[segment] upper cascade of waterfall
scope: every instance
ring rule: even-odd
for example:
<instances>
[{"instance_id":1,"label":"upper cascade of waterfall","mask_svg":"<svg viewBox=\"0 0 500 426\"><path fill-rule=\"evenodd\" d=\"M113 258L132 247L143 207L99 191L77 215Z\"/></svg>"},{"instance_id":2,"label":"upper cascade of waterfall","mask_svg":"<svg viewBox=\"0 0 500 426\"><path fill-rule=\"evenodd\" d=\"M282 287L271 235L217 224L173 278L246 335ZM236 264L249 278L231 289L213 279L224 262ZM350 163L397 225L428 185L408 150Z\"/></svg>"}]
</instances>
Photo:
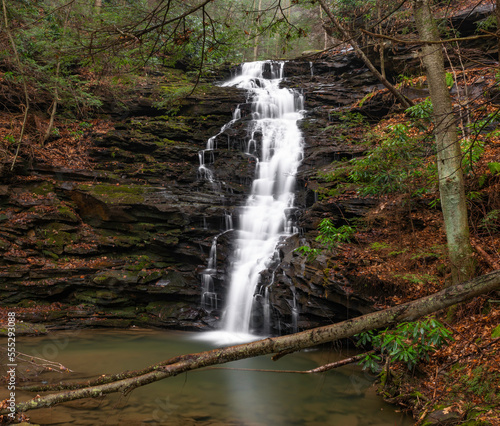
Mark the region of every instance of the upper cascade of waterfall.
<instances>
[{"instance_id":1,"label":"upper cascade of waterfall","mask_svg":"<svg viewBox=\"0 0 500 426\"><path fill-rule=\"evenodd\" d=\"M251 333L268 331L269 312L256 320L253 309L256 296L262 299L273 282L266 283L262 278L262 272L279 260L277 246L282 239L289 235L292 228L288 213L293 206L294 196L295 176L303 156L303 139L297 123L303 116L304 102L302 94L287 88L280 88L280 83L283 77L283 62L262 61L242 64L240 74L222 85L237 87L247 90L247 103L251 103L252 119L249 123L247 142L247 154L257 158L257 168L250 194L239 217L234 256L230 269L230 283L223 320L223 334L218 337L226 342L254 340L258 337ZM233 122L239 118L239 107L237 116L233 117Z\"/></svg>"}]
</instances>

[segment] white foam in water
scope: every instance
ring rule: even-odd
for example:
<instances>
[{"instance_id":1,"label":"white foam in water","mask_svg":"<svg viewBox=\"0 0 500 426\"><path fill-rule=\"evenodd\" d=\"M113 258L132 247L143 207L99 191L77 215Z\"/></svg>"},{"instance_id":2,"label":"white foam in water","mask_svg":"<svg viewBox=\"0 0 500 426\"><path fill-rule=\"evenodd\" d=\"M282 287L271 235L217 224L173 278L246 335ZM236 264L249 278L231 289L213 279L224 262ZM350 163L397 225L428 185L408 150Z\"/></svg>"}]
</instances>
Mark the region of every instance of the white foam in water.
<instances>
[{"instance_id":1,"label":"white foam in water","mask_svg":"<svg viewBox=\"0 0 500 426\"><path fill-rule=\"evenodd\" d=\"M242 64L242 74L223 85L248 89L248 102L252 103L253 119L249 133L250 140L261 137L260 152L256 153L258 160L256 175L250 194L239 218L239 227L235 244L236 249L231 270L229 290L221 331L208 334L205 338L223 343L240 343L262 338L251 334L250 323L254 296L261 272L267 269L273 257L277 245L281 238L287 235L287 227L286 211L293 206L294 198L295 175L303 155L303 138L296 122L302 118L303 110L303 96L294 91L279 87L282 76L283 63L259 62ZM263 79L263 69L272 70L279 66L278 72L272 73L273 79ZM249 148L255 148L255 144L249 144Z\"/></svg>"}]
</instances>

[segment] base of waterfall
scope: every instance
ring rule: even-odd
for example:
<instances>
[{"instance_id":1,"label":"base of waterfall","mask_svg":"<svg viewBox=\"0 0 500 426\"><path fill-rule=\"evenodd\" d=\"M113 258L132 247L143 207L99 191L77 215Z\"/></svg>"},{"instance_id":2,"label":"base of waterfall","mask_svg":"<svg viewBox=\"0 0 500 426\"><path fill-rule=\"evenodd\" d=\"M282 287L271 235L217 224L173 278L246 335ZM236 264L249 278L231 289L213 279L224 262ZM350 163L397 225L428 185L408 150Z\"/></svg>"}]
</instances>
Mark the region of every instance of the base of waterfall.
<instances>
[{"instance_id":1,"label":"base of waterfall","mask_svg":"<svg viewBox=\"0 0 500 426\"><path fill-rule=\"evenodd\" d=\"M303 374L282 374L248 371L243 369L262 370L276 369L289 370L307 370L341 358L345 355L324 349L314 352L290 354L276 363L266 356L237 361L224 366L233 368L208 369L189 372L138 388L125 397L121 393L109 394L105 398L76 400L53 407L29 411L31 423L87 426L102 425L112 426L131 425L299 425L324 424L382 426L386 425L409 426L413 423L409 417L395 412L396 407L386 403L376 393L372 378L366 376L360 367L342 374L319 375ZM35 337L22 336L20 343L23 351L31 356L57 353L57 361L77 372L44 371L41 377L50 383L58 383L62 380L79 381L84 377L96 377L102 374L135 370L180 355L210 350L213 344L194 340L192 332L143 329L137 327L132 329L53 330L50 335ZM16 400L25 400L36 395L16 388ZM22 366L29 368L24 377L33 379L36 375L34 365L26 362ZM0 400L9 397L7 386L0 386ZM18 360L18 370L23 361Z\"/></svg>"},{"instance_id":2,"label":"base of waterfall","mask_svg":"<svg viewBox=\"0 0 500 426\"><path fill-rule=\"evenodd\" d=\"M219 346L225 346L230 345L247 343L263 339L269 336L258 335L241 332L234 332L222 330L206 332L204 332L193 336L193 340L197 340L211 342Z\"/></svg>"}]
</instances>

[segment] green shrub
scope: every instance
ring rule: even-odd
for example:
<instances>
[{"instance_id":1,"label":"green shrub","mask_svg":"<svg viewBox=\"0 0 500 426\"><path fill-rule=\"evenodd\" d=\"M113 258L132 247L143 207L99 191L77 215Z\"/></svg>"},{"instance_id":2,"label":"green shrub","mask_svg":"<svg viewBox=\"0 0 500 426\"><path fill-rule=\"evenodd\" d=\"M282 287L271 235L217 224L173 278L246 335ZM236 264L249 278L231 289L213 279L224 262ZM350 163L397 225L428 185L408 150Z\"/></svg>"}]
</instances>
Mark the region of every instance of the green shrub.
<instances>
[{"instance_id":1,"label":"green shrub","mask_svg":"<svg viewBox=\"0 0 500 426\"><path fill-rule=\"evenodd\" d=\"M407 322L399 324L395 329L386 329L380 332L370 331L362 333L356 336L359 339L357 345L362 346L371 345L380 355L372 354L367 354L365 358L360 362L364 369L370 368L373 371L380 371L380 364L387 361L389 364L397 362L402 362L406 364L408 369L412 370L419 361L429 361L429 354L433 352L443 345L453 340L451 332L447 329L438 321L433 318L414 322Z\"/></svg>"},{"instance_id":2,"label":"green shrub","mask_svg":"<svg viewBox=\"0 0 500 426\"><path fill-rule=\"evenodd\" d=\"M336 228L331 220L325 217L318 226L319 235L316 237L315 241L321 244L321 248L312 248L308 246L301 246L294 250L296 252L302 255L306 255L308 260L313 260L318 256L326 249L332 249L342 242L349 242L356 231L355 228L348 225L343 225L337 228Z\"/></svg>"},{"instance_id":3,"label":"green shrub","mask_svg":"<svg viewBox=\"0 0 500 426\"><path fill-rule=\"evenodd\" d=\"M415 181L423 182L430 181L435 169L423 165L425 157L430 153L420 137L411 137L411 127L404 124L396 124L387 128L387 136L364 157L351 160L352 168L349 174L349 179L359 185L358 192L362 195L378 195L397 192L407 192ZM427 192L426 188L419 192Z\"/></svg>"}]
</instances>

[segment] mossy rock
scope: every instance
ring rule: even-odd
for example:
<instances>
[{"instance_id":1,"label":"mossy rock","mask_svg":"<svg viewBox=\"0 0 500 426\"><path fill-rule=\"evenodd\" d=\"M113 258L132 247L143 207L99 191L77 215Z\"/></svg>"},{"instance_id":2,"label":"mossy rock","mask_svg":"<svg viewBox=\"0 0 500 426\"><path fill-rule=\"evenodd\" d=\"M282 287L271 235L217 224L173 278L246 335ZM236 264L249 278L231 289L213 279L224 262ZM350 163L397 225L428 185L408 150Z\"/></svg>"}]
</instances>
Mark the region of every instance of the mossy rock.
<instances>
[{"instance_id":1,"label":"mossy rock","mask_svg":"<svg viewBox=\"0 0 500 426\"><path fill-rule=\"evenodd\" d=\"M73 210L68 205L64 204L60 204L56 206L57 212L62 216L61 220L63 220L71 222L79 222L79 218Z\"/></svg>"},{"instance_id":2,"label":"mossy rock","mask_svg":"<svg viewBox=\"0 0 500 426\"><path fill-rule=\"evenodd\" d=\"M193 292L188 285L183 275L178 272L174 271L168 271L168 273L160 279L154 284L148 283L144 283L137 286L137 289L143 290L149 293L170 294L192 294Z\"/></svg>"},{"instance_id":3,"label":"mossy rock","mask_svg":"<svg viewBox=\"0 0 500 426\"><path fill-rule=\"evenodd\" d=\"M461 419L461 414L455 411L454 411L452 407L447 407L440 409L438 409L426 416L424 424L431 425L450 425L454 424Z\"/></svg>"},{"instance_id":4,"label":"mossy rock","mask_svg":"<svg viewBox=\"0 0 500 426\"><path fill-rule=\"evenodd\" d=\"M26 308L33 308L43 306L48 306L50 302L48 302L41 300L23 299L17 303L16 304L17 307Z\"/></svg>"},{"instance_id":5,"label":"mossy rock","mask_svg":"<svg viewBox=\"0 0 500 426\"><path fill-rule=\"evenodd\" d=\"M15 328L15 332L16 336L27 335L38 335L47 334L47 330L45 326L41 324L34 324L26 322L16 322ZM0 336L7 336L8 332L7 328L0 328Z\"/></svg>"},{"instance_id":6,"label":"mossy rock","mask_svg":"<svg viewBox=\"0 0 500 426\"><path fill-rule=\"evenodd\" d=\"M87 320L82 322L92 327L96 327L97 326L101 327L114 328L128 328L134 324L134 322L132 319L114 318L100 318L97 322L92 318L91 320Z\"/></svg>"},{"instance_id":7,"label":"mossy rock","mask_svg":"<svg viewBox=\"0 0 500 426\"><path fill-rule=\"evenodd\" d=\"M132 285L137 284L138 280L138 273L134 271L116 270L107 270L100 273L93 277L92 281L96 284L102 286L116 286L123 285L128 286Z\"/></svg>"},{"instance_id":8,"label":"mossy rock","mask_svg":"<svg viewBox=\"0 0 500 426\"><path fill-rule=\"evenodd\" d=\"M132 271L141 271L144 269L148 268L152 263L150 258L146 255L141 255L136 258L134 263L130 263L130 264L126 266L126 269ZM139 276L144 276L140 274L139 274Z\"/></svg>"},{"instance_id":9,"label":"mossy rock","mask_svg":"<svg viewBox=\"0 0 500 426\"><path fill-rule=\"evenodd\" d=\"M139 271L140 282L144 284L153 283L151 282L157 281L162 277L162 273L159 271L151 271L153 272L147 271L141 271L140 273Z\"/></svg>"},{"instance_id":10,"label":"mossy rock","mask_svg":"<svg viewBox=\"0 0 500 426\"><path fill-rule=\"evenodd\" d=\"M50 193L54 192L54 186L51 182L44 181L35 186L31 189L32 194L40 195L44 196L49 194Z\"/></svg>"},{"instance_id":11,"label":"mossy rock","mask_svg":"<svg viewBox=\"0 0 500 426\"><path fill-rule=\"evenodd\" d=\"M118 309L114 308L104 308L103 311L106 317L112 317L128 319L134 319L140 314L144 312L144 309L139 307L133 306Z\"/></svg>"},{"instance_id":12,"label":"mossy rock","mask_svg":"<svg viewBox=\"0 0 500 426\"><path fill-rule=\"evenodd\" d=\"M68 244L76 242L80 239L78 235L73 233L69 233L65 231L60 231L48 229L42 229L38 231L37 237L40 239L35 243L39 248L43 247L51 250L43 250L47 256L57 259L57 256L62 254L64 246Z\"/></svg>"},{"instance_id":13,"label":"mossy rock","mask_svg":"<svg viewBox=\"0 0 500 426\"><path fill-rule=\"evenodd\" d=\"M187 303L181 302L158 301L149 303L146 307L146 312L158 318L163 321L166 321L170 319L181 320L193 320L199 317L200 313L197 309L193 309L193 307Z\"/></svg>"},{"instance_id":14,"label":"mossy rock","mask_svg":"<svg viewBox=\"0 0 500 426\"><path fill-rule=\"evenodd\" d=\"M89 193L95 197L108 204L140 204L145 202L145 195L149 193L159 192L159 188L148 187L141 185L123 185L101 184L93 185L83 184L78 187L79 190Z\"/></svg>"},{"instance_id":15,"label":"mossy rock","mask_svg":"<svg viewBox=\"0 0 500 426\"><path fill-rule=\"evenodd\" d=\"M89 290L82 292L77 292L73 295L79 302L83 302L92 304L97 305L101 305L105 306L114 305L126 304L129 302L128 298L121 297L116 293L112 291L98 290L96 291Z\"/></svg>"},{"instance_id":16,"label":"mossy rock","mask_svg":"<svg viewBox=\"0 0 500 426\"><path fill-rule=\"evenodd\" d=\"M63 231L68 232L72 232L78 229L74 224L70 224L58 222L50 222L39 227L40 230L42 230L50 232L58 232Z\"/></svg>"},{"instance_id":17,"label":"mossy rock","mask_svg":"<svg viewBox=\"0 0 500 426\"><path fill-rule=\"evenodd\" d=\"M161 243L163 245L168 246L172 246L174 247L178 245L179 241L179 239L175 233L158 233L155 237L155 242ZM180 231L179 234L180 236Z\"/></svg>"}]
</instances>

